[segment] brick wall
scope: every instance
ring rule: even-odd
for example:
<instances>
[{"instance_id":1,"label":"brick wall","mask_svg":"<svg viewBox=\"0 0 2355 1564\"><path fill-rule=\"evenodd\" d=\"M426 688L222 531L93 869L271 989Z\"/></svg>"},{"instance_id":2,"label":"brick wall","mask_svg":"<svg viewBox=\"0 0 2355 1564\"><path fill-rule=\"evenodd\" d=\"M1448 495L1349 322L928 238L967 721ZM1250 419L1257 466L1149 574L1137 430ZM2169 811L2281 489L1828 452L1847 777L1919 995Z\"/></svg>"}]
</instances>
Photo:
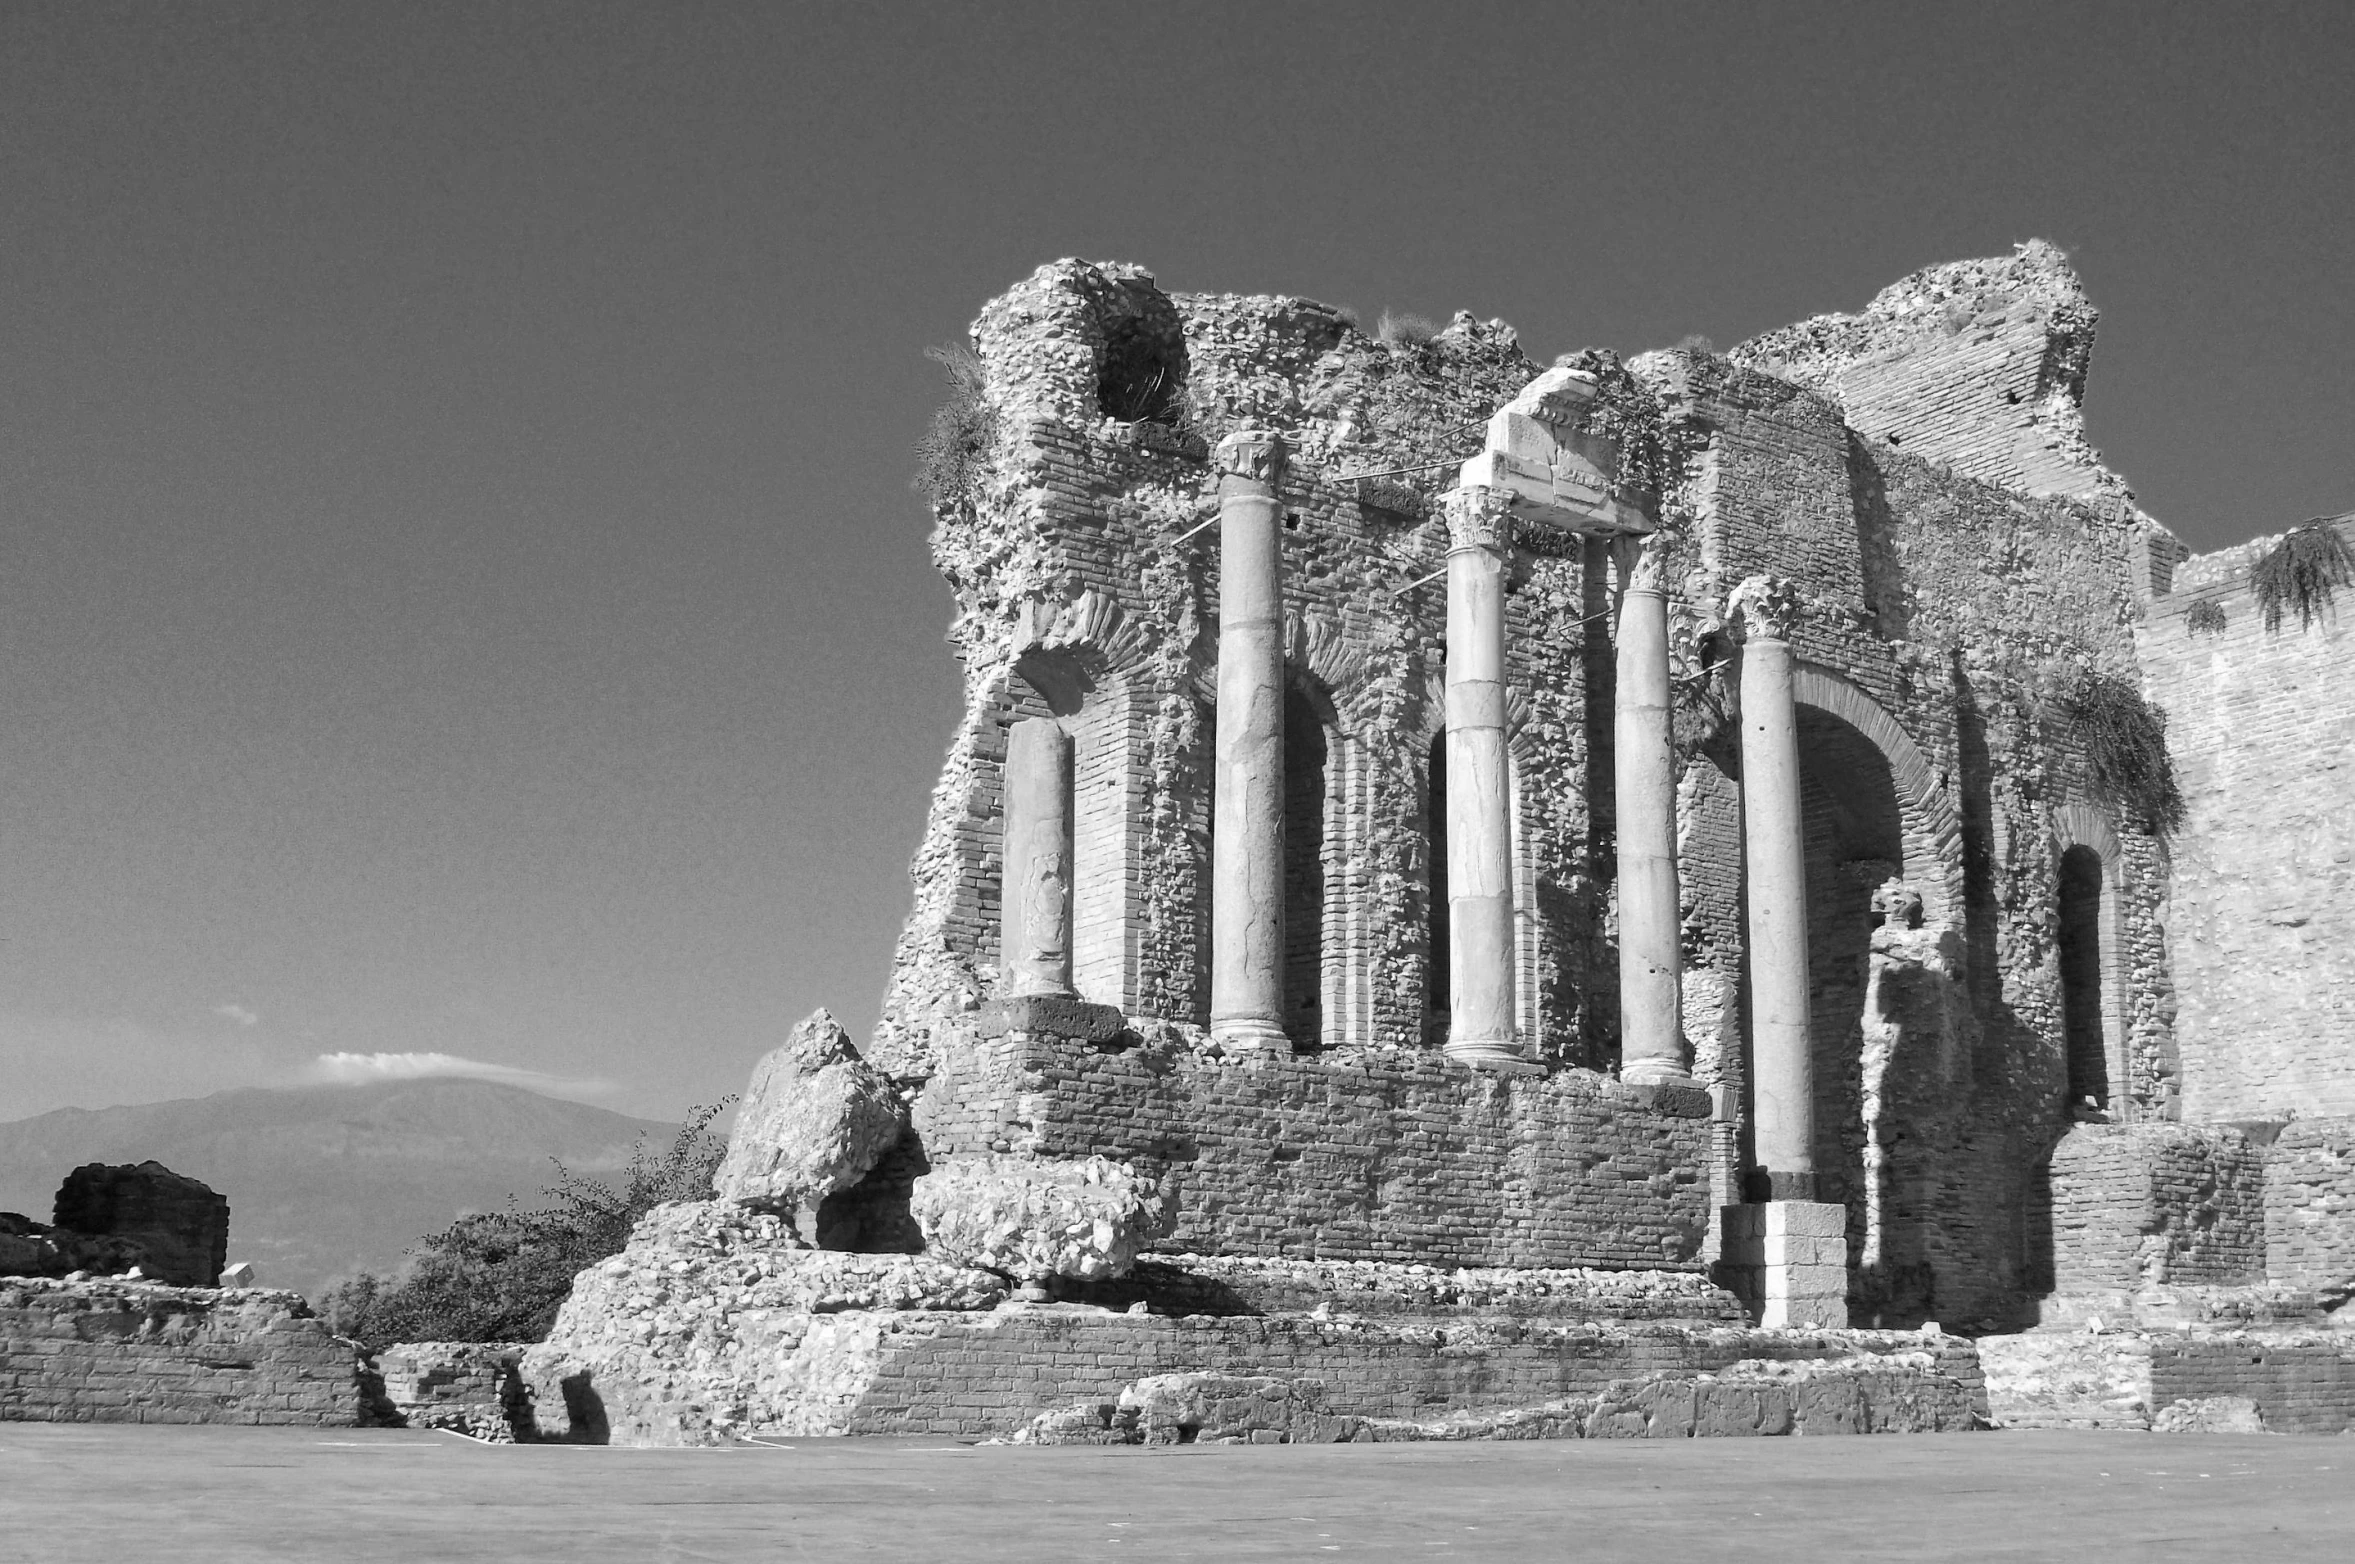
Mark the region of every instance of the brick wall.
<instances>
[{"instance_id":1,"label":"brick wall","mask_svg":"<svg viewBox=\"0 0 2355 1564\"><path fill-rule=\"evenodd\" d=\"M1005 1149L1061 1158L1100 1153L1173 1175L1180 1214L1168 1246L1207 1254L1289 1256L1500 1266L1696 1267L1709 1220L1707 1099L1698 1092L1633 1088L1581 1070L1528 1079L1473 1075L1416 1050L1333 1059L1253 1055L1227 1061L1168 1044L1105 1052L1059 1039L1018 1035L956 1048L917 1105L917 1128L933 1160Z\"/></svg>"},{"instance_id":2,"label":"brick wall","mask_svg":"<svg viewBox=\"0 0 2355 1564\"><path fill-rule=\"evenodd\" d=\"M2258 1150L2235 1130L2151 1123L2077 1126L2056 1146L2051 1159L2051 1253L2055 1290L2061 1293L2139 1289L2167 1285L2228 1285L2256 1283L2266 1276L2265 1164Z\"/></svg>"},{"instance_id":3,"label":"brick wall","mask_svg":"<svg viewBox=\"0 0 2355 1564\"><path fill-rule=\"evenodd\" d=\"M2343 588L2338 613L2302 631L2292 611L2277 631L2267 631L2247 580L2252 563L2277 540L2268 538L2178 564L2169 595L2154 601L2137 640L2149 694L2167 714L2169 743L2187 802L2188 821L2172 842L2173 894L2167 922L2178 996L2176 1026L2184 1069L2184 1117L2205 1120L2355 1113L2355 702L2347 675L2355 646L2355 604ZM2193 634L2188 621L2194 604L2211 604L2225 615L2222 633ZM2355 540L2355 523L2342 523L2341 534Z\"/></svg>"},{"instance_id":4,"label":"brick wall","mask_svg":"<svg viewBox=\"0 0 2355 1564\"><path fill-rule=\"evenodd\" d=\"M2141 1429L2177 1401L2230 1397L2252 1399L2269 1432L2335 1434L2355 1425L2355 1343L2342 1332L2201 1333L2036 1333L1979 1339L1991 1414L2005 1427L2087 1427Z\"/></svg>"},{"instance_id":5,"label":"brick wall","mask_svg":"<svg viewBox=\"0 0 2355 1564\"><path fill-rule=\"evenodd\" d=\"M2305 1118L2286 1124L2265 1151L2264 1210L2267 1279L2317 1293L2326 1307L2340 1309L2355 1292L2355 1117Z\"/></svg>"},{"instance_id":6,"label":"brick wall","mask_svg":"<svg viewBox=\"0 0 2355 1564\"><path fill-rule=\"evenodd\" d=\"M0 1279L0 1420L274 1424L352 1426L361 1417L356 1348L331 1333L297 1294L258 1290L217 1290L122 1283Z\"/></svg>"}]
</instances>

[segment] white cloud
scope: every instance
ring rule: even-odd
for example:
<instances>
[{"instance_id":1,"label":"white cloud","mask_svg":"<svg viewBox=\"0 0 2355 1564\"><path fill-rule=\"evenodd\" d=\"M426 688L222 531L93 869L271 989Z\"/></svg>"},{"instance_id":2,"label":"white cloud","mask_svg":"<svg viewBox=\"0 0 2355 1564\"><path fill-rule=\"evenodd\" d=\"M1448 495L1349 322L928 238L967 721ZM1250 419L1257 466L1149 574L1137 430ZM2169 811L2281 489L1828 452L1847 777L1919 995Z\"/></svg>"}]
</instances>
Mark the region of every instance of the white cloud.
<instances>
[{"instance_id":1,"label":"white cloud","mask_svg":"<svg viewBox=\"0 0 2355 1564\"><path fill-rule=\"evenodd\" d=\"M244 1005L236 1003L227 1003L214 1008L212 1013L229 1020L241 1027L250 1028L259 1024L261 1018L256 1011Z\"/></svg>"},{"instance_id":2,"label":"white cloud","mask_svg":"<svg viewBox=\"0 0 2355 1564\"><path fill-rule=\"evenodd\" d=\"M362 1053L342 1052L320 1054L308 1072L316 1080L332 1084L359 1084L382 1081L439 1078L481 1079L509 1084L537 1092L572 1097L595 1095L611 1090L610 1083L591 1080L566 1080L539 1072L475 1060L436 1051Z\"/></svg>"}]
</instances>

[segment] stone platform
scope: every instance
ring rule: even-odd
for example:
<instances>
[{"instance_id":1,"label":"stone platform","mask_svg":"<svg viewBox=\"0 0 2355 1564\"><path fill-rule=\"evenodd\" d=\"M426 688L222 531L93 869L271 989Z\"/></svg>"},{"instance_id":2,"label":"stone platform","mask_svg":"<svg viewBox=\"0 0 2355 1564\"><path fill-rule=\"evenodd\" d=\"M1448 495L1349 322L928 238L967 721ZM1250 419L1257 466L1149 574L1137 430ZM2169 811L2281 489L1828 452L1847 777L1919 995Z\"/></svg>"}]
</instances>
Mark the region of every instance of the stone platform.
<instances>
[{"instance_id":1,"label":"stone platform","mask_svg":"<svg viewBox=\"0 0 2355 1564\"><path fill-rule=\"evenodd\" d=\"M628 1445L699 1445L787 1435L912 1434L1007 1439L1080 1408L1072 1433L1145 1380L1204 1374L1257 1384L1240 1400L1270 1409L1239 1436L1290 1439L1557 1437L1966 1428L1985 1407L1971 1343L1933 1333L1751 1328L1730 1296L1691 1272L1442 1270L1438 1267L1156 1255L1123 1280L1076 1288L1068 1302L1014 1303L1002 1276L924 1256L855 1254L797 1248L775 1223L716 1202L663 1208L642 1223L628 1250L580 1276L549 1340L522 1357L540 1437Z\"/></svg>"},{"instance_id":2,"label":"stone platform","mask_svg":"<svg viewBox=\"0 0 2355 1564\"><path fill-rule=\"evenodd\" d=\"M2256 1427L2274 1433L2341 1433L2355 1427L2355 1331L2326 1329L2235 1330L2194 1327L2172 1330L2042 1331L1980 1338L1978 1346L1992 1418L2001 1426L2028 1428L2088 1428L2186 1430L2202 1427ZM2241 1414L2236 1422L2215 1421L2229 1411Z\"/></svg>"}]
</instances>

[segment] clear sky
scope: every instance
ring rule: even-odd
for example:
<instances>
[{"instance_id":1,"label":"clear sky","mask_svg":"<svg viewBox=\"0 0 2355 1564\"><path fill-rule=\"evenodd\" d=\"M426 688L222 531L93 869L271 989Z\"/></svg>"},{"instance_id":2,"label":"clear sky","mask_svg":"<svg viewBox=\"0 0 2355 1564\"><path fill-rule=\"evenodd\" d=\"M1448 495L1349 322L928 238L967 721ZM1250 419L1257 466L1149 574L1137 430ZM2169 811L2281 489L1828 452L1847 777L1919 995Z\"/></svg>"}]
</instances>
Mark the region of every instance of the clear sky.
<instances>
[{"instance_id":1,"label":"clear sky","mask_svg":"<svg viewBox=\"0 0 2355 1564\"><path fill-rule=\"evenodd\" d=\"M2202 550L2355 504L2355 6L2288 5L1405 5L11 4L0 21L0 1118L301 1079L484 1067L652 1116L740 1088L755 1057L818 1003L869 1026L906 901L905 869L959 696L908 452L940 390L922 348L958 338L984 298L1059 255L1138 260L1171 288L1300 293L1361 309L1505 317L1539 359L1591 342L1633 351L1702 332L1722 345L1817 311L1855 308L1906 271L2047 236L2070 251L2103 315L2088 407L2093 437L2150 508Z\"/></svg>"}]
</instances>

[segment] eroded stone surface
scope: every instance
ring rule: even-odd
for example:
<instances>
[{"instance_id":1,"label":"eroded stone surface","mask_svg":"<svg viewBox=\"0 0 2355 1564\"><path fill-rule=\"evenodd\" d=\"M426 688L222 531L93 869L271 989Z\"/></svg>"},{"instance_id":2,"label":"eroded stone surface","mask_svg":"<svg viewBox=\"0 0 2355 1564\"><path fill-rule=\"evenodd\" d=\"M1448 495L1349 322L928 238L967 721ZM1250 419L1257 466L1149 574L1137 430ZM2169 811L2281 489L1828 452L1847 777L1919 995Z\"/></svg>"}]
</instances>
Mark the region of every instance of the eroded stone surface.
<instances>
[{"instance_id":1,"label":"eroded stone surface","mask_svg":"<svg viewBox=\"0 0 2355 1564\"><path fill-rule=\"evenodd\" d=\"M764 1057L756 1067L714 1186L723 1198L782 1212L813 1212L827 1196L855 1185L896 1142L907 1124L907 1108L890 1079L863 1059L829 1011L821 1009L798 1024L785 1044Z\"/></svg>"},{"instance_id":2,"label":"eroded stone surface","mask_svg":"<svg viewBox=\"0 0 2355 1564\"><path fill-rule=\"evenodd\" d=\"M261 1289L228 1291L113 1280L71 1281L26 1278L0 1281L0 1420L355 1425L361 1414L357 1348L332 1333L299 1294Z\"/></svg>"},{"instance_id":3,"label":"eroded stone surface","mask_svg":"<svg viewBox=\"0 0 2355 1564\"><path fill-rule=\"evenodd\" d=\"M1169 1229L1170 1213L1158 1184L1126 1164L1098 1156L1065 1162L992 1155L943 1164L916 1182L911 1207L931 1251L1027 1281L1059 1276L1093 1281L1124 1275L1134 1263L1140 1246Z\"/></svg>"},{"instance_id":4,"label":"eroded stone surface","mask_svg":"<svg viewBox=\"0 0 2355 1564\"><path fill-rule=\"evenodd\" d=\"M385 1420L397 1427L444 1429L495 1444L532 1438L529 1398L517 1371L527 1343L422 1342L397 1344L382 1351L376 1357Z\"/></svg>"}]
</instances>

